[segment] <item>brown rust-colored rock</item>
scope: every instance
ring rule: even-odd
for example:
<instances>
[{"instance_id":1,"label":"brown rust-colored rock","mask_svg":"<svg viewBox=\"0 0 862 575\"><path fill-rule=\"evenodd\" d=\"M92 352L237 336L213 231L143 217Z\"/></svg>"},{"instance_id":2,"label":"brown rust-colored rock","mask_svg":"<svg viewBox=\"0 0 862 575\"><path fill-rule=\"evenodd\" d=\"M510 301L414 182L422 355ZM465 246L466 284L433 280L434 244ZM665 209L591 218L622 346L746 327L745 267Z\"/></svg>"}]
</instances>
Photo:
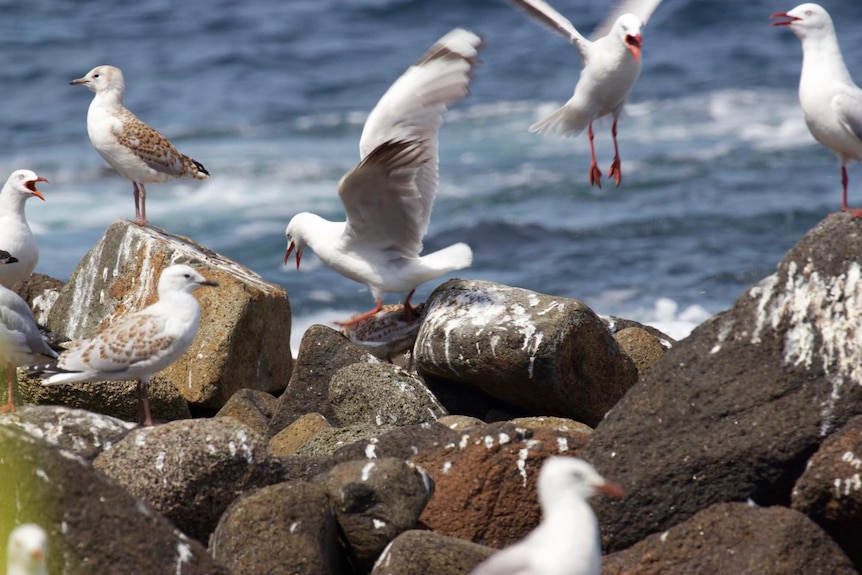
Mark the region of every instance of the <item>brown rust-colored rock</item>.
<instances>
[{"instance_id":1,"label":"brown rust-colored rock","mask_svg":"<svg viewBox=\"0 0 862 575\"><path fill-rule=\"evenodd\" d=\"M209 279L219 283L219 287L198 290L195 295L201 304L201 328L189 350L176 362L153 378L167 380L179 390L190 404L210 409L219 409L237 389L247 387L269 392L278 392L284 388L289 378L292 366L291 354L286 351L290 333L290 311L286 292L282 287L262 280L257 274L183 237L172 235L152 226L141 227L124 220L113 222L102 238L81 261L62 290L49 315L49 328L76 340L91 337L114 318L141 309L157 300L156 287L161 270L174 263L187 263L199 269Z\"/></svg>"}]
</instances>

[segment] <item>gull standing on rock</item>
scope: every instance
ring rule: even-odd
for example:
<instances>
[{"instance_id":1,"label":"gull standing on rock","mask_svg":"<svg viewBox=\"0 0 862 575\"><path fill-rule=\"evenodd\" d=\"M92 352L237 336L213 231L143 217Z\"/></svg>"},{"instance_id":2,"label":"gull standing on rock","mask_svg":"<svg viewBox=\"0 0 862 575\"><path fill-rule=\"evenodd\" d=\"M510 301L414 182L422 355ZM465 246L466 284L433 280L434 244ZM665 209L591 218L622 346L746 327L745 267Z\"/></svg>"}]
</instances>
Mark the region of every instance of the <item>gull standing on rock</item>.
<instances>
[{"instance_id":1,"label":"gull standing on rock","mask_svg":"<svg viewBox=\"0 0 862 575\"><path fill-rule=\"evenodd\" d=\"M93 338L71 344L53 364L30 366L30 371L39 376L51 375L41 383L48 385L93 381L138 380L139 422L146 426L152 426L147 388L150 377L175 362L188 348L197 334L200 320L200 306L191 293L200 286L218 286L187 265L177 264L164 269L158 283L158 301L144 309L118 319Z\"/></svg>"},{"instance_id":2,"label":"gull standing on rock","mask_svg":"<svg viewBox=\"0 0 862 575\"><path fill-rule=\"evenodd\" d=\"M47 535L43 528L35 524L30 523L20 525L13 530L9 536L7 552L7 566L6 575L48 575L46 564L47 544Z\"/></svg>"},{"instance_id":3,"label":"gull standing on rock","mask_svg":"<svg viewBox=\"0 0 862 575\"><path fill-rule=\"evenodd\" d=\"M15 411L14 394L14 386L17 367L57 358L57 354L49 346L41 334L28 304L14 292L0 284L0 362L6 369L8 385L7 403L0 408L0 412ZM0 262L16 259L5 251L0 251ZM1 269L10 264L0 264Z\"/></svg>"},{"instance_id":4,"label":"gull standing on rock","mask_svg":"<svg viewBox=\"0 0 862 575\"><path fill-rule=\"evenodd\" d=\"M341 325L353 325L382 310L382 293L409 292L403 306L407 320L415 316L409 301L416 287L443 274L467 267L472 263L472 250L461 242L420 257L438 185L438 133L444 111L467 95L481 40L477 34L458 28L439 39L423 57L406 71L384 94L367 119L360 140L360 162L339 183L339 195L344 206L346 222L331 222L308 212L295 215L286 228L287 248L284 259L285 264L294 249L298 269L304 248L309 246L325 264L346 277L367 285L375 300L376 308L352 318Z\"/></svg>"},{"instance_id":5,"label":"gull standing on rock","mask_svg":"<svg viewBox=\"0 0 862 575\"><path fill-rule=\"evenodd\" d=\"M793 8L790 12L773 14L770 18L787 18L772 23L772 26L787 26L802 42L803 58L799 89L799 98L808 128L816 140L836 154L840 162L842 186L842 212L851 212L853 218L862 217L862 209L849 209L848 204L848 176L846 166L851 161L862 161L862 90L854 82L844 62L831 17L822 6L812 3L806 3Z\"/></svg>"},{"instance_id":6,"label":"gull standing on rock","mask_svg":"<svg viewBox=\"0 0 862 575\"><path fill-rule=\"evenodd\" d=\"M88 109L87 124L88 133L91 143L108 164L123 176L132 181L136 213L134 222L142 226L147 224L145 183L159 183L173 178L188 177L207 180L209 173L201 163L177 151L163 135L140 120L123 105L124 81L122 72L118 67L103 65L93 69L84 77L73 80L69 84L87 86L95 95Z\"/></svg>"},{"instance_id":7,"label":"gull standing on rock","mask_svg":"<svg viewBox=\"0 0 862 575\"><path fill-rule=\"evenodd\" d=\"M640 73L641 65L642 29L661 0L627 0L620 3L612 13L596 30L591 41L578 32L572 23L543 0L509 0L539 22L562 35L578 49L583 63L583 69L572 96L561 108L529 127L531 132L554 133L574 137L587 128L591 153L590 184L601 187L602 174L597 164L594 143L593 121L610 114L613 118L612 133L615 154L608 174L619 186L622 177L617 136L617 124L627 98Z\"/></svg>"},{"instance_id":8,"label":"gull standing on rock","mask_svg":"<svg viewBox=\"0 0 862 575\"><path fill-rule=\"evenodd\" d=\"M588 502L589 497L597 493L603 493L613 497L621 497L624 493L619 486L606 480L587 462L574 457L552 456L543 463L538 480L538 494L543 516L541 523L522 541L491 556L472 571L472 575L601 575L601 548L598 522Z\"/></svg>"},{"instance_id":9,"label":"gull standing on rock","mask_svg":"<svg viewBox=\"0 0 862 575\"><path fill-rule=\"evenodd\" d=\"M39 253L34 236L25 217L25 201L32 197L37 197L44 201L44 197L36 187L37 182L48 182L45 178L38 176L30 170L17 170L11 174L0 192L0 249L12 255L15 261L6 261L0 265L0 285L10 288L16 283L28 277L37 265Z\"/></svg>"}]
</instances>

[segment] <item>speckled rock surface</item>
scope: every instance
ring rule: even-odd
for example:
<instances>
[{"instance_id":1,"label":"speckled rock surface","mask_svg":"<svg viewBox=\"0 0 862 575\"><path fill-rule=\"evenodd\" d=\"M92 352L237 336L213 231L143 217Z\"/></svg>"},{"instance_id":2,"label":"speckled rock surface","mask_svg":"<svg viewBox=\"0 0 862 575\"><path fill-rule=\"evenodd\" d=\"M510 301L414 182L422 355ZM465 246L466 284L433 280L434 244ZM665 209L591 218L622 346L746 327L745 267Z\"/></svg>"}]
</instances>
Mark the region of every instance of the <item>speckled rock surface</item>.
<instances>
[{"instance_id":1,"label":"speckled rock surface","mask_svg":"<svg viewBox=\"0 0 862 575\"><path fill-rule=\"evenodd\" d=\"M431 450L454 444L460 439L461 434L447 427L435 422L387 429L378 427L378 433L370 437L342 446L334 452L333 457L339 461L347 461L355 459L395 458L410 459L423 450Z\"/></svg>"},{"instance_id":2,"label":"speckled rock surface","mask_svg":"<svg viewBox=\"0 0 862 575\"><path fill-rule=\"evenodd\" d=\"M157 300L156 287L161 270L174 263L187 263L197 268L209 279L219 283L219 287L197 290L195 296L201 304L201 326L195 341L181 358L153 379L164 379L176 387L191 404L211 409L219 409L236 390L246 386L273 393L284 388L290 376L293 357L284 351L283 342L289 341L291 318L286 291L280 286L266 282L253 272L183 237L171 235L153 226L140 227L124 219L112 223L103 237L80 262L60 294L49 315L48 327L75 340L90 337L115 317L141 309Z\"/></svg>"},{"instance_id":3,"label":"speckled rock surface","mask_svg":"<svg viewBox=\"0 0 862 575\"><path fill-rule=\"evenodd\" d=\"M403 426L433 421L448 413L417 376L411 374L394 365L386 363L356 363L342 368L332 375L329 388L329 399L338 420L343 425L358 423L385 424Z\"/></svg>"},{"instance_id":4,"label":"speckled rock surface","mask_svg":"<svg viewBox=\"0 0 862 575\"><path fill-rule=\"evenodd\" d=\"M296 453L301 447L307 443L316 435L321 432L332 428L324 416L318 413L310 413L301 417L292 423L286 428L280 431L270 439L268 445L271 453L278 455L291 455Z\"/></svg>"},{"instance_id":5,"label":"speckled rock surface","mask_svg":"<svg viewBox=\"0 0 862 575\"><path fill-rule=\"evenodd\" d=\"M381 555L372 570L372 575L468 575L472 569L489 556L494 550L486 546L471 543L455 537L451 537L428 531L410 530L399 535Z\"/></svg>"},{"instance_id":6,"label":"speckled rock surface","mask_svg":"<svg viewBox=\"0 0 862 575\"><path fill-rule=\"evenodd\" d=\"M859 327L862 323L862 266L862 220L853 220L845 213L826 218L787 254L775 273L748 290L730 310L712 318L668 351L608 414L594 432L582 455L604 473L627 489L627 497L615 501L599 500L593 502L602 527L605 549L615 550L628 547L651 533L663 531L717 502L752 500L761 505L789 505L792 487L825 437L862 409L862 349L859 345Z\"/></svg>"},{"instance_id":7,"label":"speckled rock surface","mask_svg":"<svg viewBox=\"0 0 862 575\"><path fill-rule=\"evenodd\" d=\"M136 425L115 418L86 411L59 406L25 406L12 413L0 414L0 425L12 428L19 428L32 436L43 440L52 445L68 450L85 459L92 460L104 449L109 449L116 443L124 438Z\"/></svg>"},{"instance_id":8,"label":"speckled rock surface","mask_svg":"<svg viewBox=\"0 0 862 575\"><path fill-rule=\"evenodd\" d=\"M0 424L0 480L4 493L15 493L14 497L0 497L0 540L5 541L14 525L32 521L46 528L48 536L48 569L51 574L76 575L115 575L121 573L134 573L138 575L163 575L179 571L184 575L229 575L228 570L211 559L205 548L197 542L182 535L170 522L134 497L119 485L97 472L84 459L50 445L17 429ZM0 564L6 565L6 544L0 546Z\"/></svg>"},{"instance_id":9,"label":"speckled rock surface","mask_svg":"<svg viewBox=\"0 0 862 575\"><path fill-rule=\"evenodd\" d=\"M239 389L218 412L215 417L233 417L255 431L261 434L266 434L269 423L277 404L277 398L268 393L251 389Z\"/></svg>"},{"instance_id":10,"label":"speckled rock surface","mask_svg":"<svg viewBox=\"0 0 862 575\"><path fill-rule=\"evenodd\" d=\"M376 436L394 428L393 426L379 426L372 424L355 424L349 426L325 429L319 432L309 441L296 450L296 455L331 455L341 448Z\"/></svg>"},{"instance_id":11,"label":"speckled rock surface","mask_svg":"<svg viewBox=\"0 0 862 575\"><path fill-rule=\"evenodd\" d=\"M264 438L232 418L212 418L173 422L156 427L136 429L111 449L103 451L94 461L94 466L173 521L185 534L206 543L221 514L236 497L247 491L283 480L280 468L268 459Z\"/></svg>"},{"instance_id":12,"label":"speckled rock surface","mask_svg":"<svg viewBox=\"0 0 862 575\"><path fill-rule=\"evenodd\" d=\"M350 562L358 573L367 573L386 546L399 534L416 526L420 514L433 493L433 482L424 471L400 459L385 458L383 459L350 461L335 466L318 479L327 491L349 553Z\"/></svg>"},{"instance_id":13,"label":"speckled rock surface","mask_svg":"<svg viewBox=\"0 0 862 575\"><path fill-rule=\"evenodd\" d=\"M576 455L586 440L587 435L582 433L568 433L544 429L530 430L507 423L497 423L462 432L457 443L421 450L412 460L428 472L435 481L435 494L421 515L421 522L435 532L498 548L511 544L521 539L539 523L540 511L536 491L536 481L541 464L547 456L563 454Z\"/></svg>"},{"instance_id":14,"label":"speckled rock surface","mask_svg":"<svg viewBox=\"0 0 862 575\"><path fill-rule=\"evenodd\" d=\"M41 325L46 325L48 320L48 314L56 301L64 284L61 280L39 273L34 273L16 284L13 291L26 301L32 310L37 323Z\"/></svg>"},{"instance_id":15,"label":"speckled rock surface","mask_svg":"<svg viewBox=\"0 0 862 575\"><path fill-rule=\"evenodd\" d=\"M862 475L862 415L850 419L847 424L826 439L809 461L805 471L799 479L793 489L791 507L809 516L826 530L841 546L853 562L857 570L862 569Z\"/></svg>"},{"instance_id":16,"label":"speckled rock surface","mask_svg":"<svg viewBox=\"0 0 862 575\"><path fill-rule=\"evenodd\" d=\"M235 575L341 575L349 573L338 541L337 524L326 493L321 485L302 482L288 482L265 487L238 499L229 507L220 520L210 543L210 551L214 557L227 565Z\"/></svg>"},{"instance_id":17,"label":"speckled rock surface","mask_svg":"<svg viewBox=\"0 0 862 575\"><path fill-rule=\"evenodd\" d=\"M612 554L604 559L603 575L683 575L700 574L729 575L852 575L856 573L850 562L837 545L814 523L802 514L783 507L762 508L741 503L724 503L710 507L664 533L653 535L627 550Z\"/></svg>"},{"instance_id":18,"label":"speckled rock surface","mask_svg":"<svg viewBox=\"0 0 862 575\"><path fill-rule=\"evenodd\" d=\"M428 298L415 348L417 368L421 374L475 386L484 392L536 415L556 415L576 419L594 426L637 379L637 370L629 357L619 348L602 320L584 304L574 299L555 297L484 281L450 280L435 290Z\"/></svg>"},{"instance_id":19,"label":"speckled rock surface","mask_svg":"<svg viewBox=\"0 0 862 575\"><path fill-rule=\"evenodd\" d=\"M629 327L614 333L614 338L626 354L632 359L636 366L639 374L643 373L663 357L667 349L658 338L646 330L638 327Z\"/></svg>"}]
</instances>

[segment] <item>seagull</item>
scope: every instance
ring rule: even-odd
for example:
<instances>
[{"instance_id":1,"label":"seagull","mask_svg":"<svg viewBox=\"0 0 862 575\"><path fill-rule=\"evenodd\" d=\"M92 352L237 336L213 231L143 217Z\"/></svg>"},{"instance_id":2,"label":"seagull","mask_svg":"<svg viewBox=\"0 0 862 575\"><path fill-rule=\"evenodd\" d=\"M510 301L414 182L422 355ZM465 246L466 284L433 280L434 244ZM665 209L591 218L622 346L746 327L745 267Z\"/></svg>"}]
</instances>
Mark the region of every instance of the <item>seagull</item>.
<instances>
[{"instance_id":1,"label":"seagull","mask_svg":"<svg viewBox=\"0 0 862 575\"><path fill-rule=\"evenodd\" d=\"M601 549L598 522L587 499L598 492L614 497L623 497L623 491L618 485L606 480L588 463L578 458L558 456L552 456L545 460L540 471L538 482L538 495L543 515L542 522L522 541L494 554L475 568L470 575L601 575Z\"/></svg>"},{"instance_id":2,"label":"seagull","mask_svg":"<svg viewBox=\"0 0 862 575\"><path fill-rule=\"evenodd\" d=\"M15 528L10 535L8 542L6 575L48 575L46 564L47 542L47 535L43 528L35 524L22 524Z\"/></svg>"},{"instance_id":3,"label":"seagull","mask_svg":"<svg viewBox=\"0 0 862 575\"><path fill-rule=\"evenodd\" d=\"M0 284L0 363L6 367L8 386L7 403L0 408L0 413L15 411L14 394L14 386L17 367L57 358L57 353L53 351L42 336L30 308L26 302L13 291ZM16 259L7 252L0 250L0 261ZM1 268L9 264L0 264Z\"/></svg>"},{"instance_id":4,"label":"seagull","mask_svg":"<svg viewBox=\"0 0 862 575\"><path fill-rule=\"evenodd\" d=\"M146 426L152 426L147 388L150 377L175 362L187 349L194 339L199 328L200 306L191 293L200 286L218 286L215 282L208 280L188 265L176 264L164 269L158 283L158 301L144 309L118 319L91 339L73 343L52 364L29 366L29 370L39 376L50 375L42 384L50 385L92 381L110 381L136 379L139 403L139 422Z\"/></svg>"},{"instance_id":5,"label":"seagull","mask_svg":"<svg viewBox=\"0 0 862 575\"><path fill-rule=\"evenodd\" d=\"M34 236L25 217L25 201L33 196L45 201L44 195L35 187L40 182L49 181L29 170L17 170L10 175L0 192L0 250L5 250L7 255L12 254L15 261L4 261L0 266L0 285L10 288L19 281L29 276L37 265L39 254Z\"/></svg>"},{"instance_id":6,"label":"seagull","mask_svg":"<svg viewBox=\"0 0 862 575\"><path fill-rule=\"evenodd\" d=\"M817 141L834 152L840 161L842 186L842 212L851 212L853 218L862 217L862 209L849 209L848 204L848 176L846 166L850 161L862 161L862 90L854 82L845 65L831 18L827 11L818 4L806 3L796 7L789 12L775 13L770 18L787 18L772 23L772 26L787 26L802 42L803 60L799 88L799 98L808 128Z\"/></svg>"},{"instance_id":7,"label":"seagull","mask_svg":"<svg viewBox=\"0 0 862 575\"><path fill-rule=\"evenodd\" d=\"M307 212L294 215L285 231L288 246L284 258L285 265L294 249L298 269L303 251L308 245L327 266L349 278L367 285L376 303L375 308L339 324L346 327L368 318L382 310L382 293L409 292L403 304L405 319L416 316L409 302L417 286L436 277L472 265L472 251L465 243L458 243L420 257L438 185L438 134L443 112L466 95L482 40L472 32L458 28L439 39L423 57L406 71L384 94L367 119L360 140L360 162L340 180L338 191L346 214L345 222L332 222Z\"/></svg>"},{"instance_id":8,"label":"seagull","mask_svg":"<svg viewBox=\"0 0 862 575\"><path fill-rule=\"evenodd\" d=\"M83 77L70 81L71 85L86 85L95 95L88 109L87 124L88 134L92 144L105 161L124 177L132 181L136 214L134 222L141 226L147 225L145 183L163 182L171 178L188 177L207 180L209 173L200 162L178 152L164 136L140 120L123 105L124 81L122 71L115 66L102 65L93 69Z\"/></svg>"},{"instance_id":9,"label":"seagull","mask_svg":"<svg viewBox=\"0 0 862 575\"><path fill-rule=\"evenodd\" d=\"M622 177L617 136L617 124L627 98L640 73L641 65L642 29L661 0L627 0L620 3L612 13L596 30L591 41L578 32L571 22L543 0L510 0L536 20L563 36L578 49L583 63L583 69L572 96L562 107L530 126L530 132L559 134L565 136L575 136L587 128L590 145L591 161L589 183L601 187L602 174L597 164L594 143L593 121L610 114L613 118L612 133L615 154L608 174L619 187Z\"/></svg>"}]
</instances>

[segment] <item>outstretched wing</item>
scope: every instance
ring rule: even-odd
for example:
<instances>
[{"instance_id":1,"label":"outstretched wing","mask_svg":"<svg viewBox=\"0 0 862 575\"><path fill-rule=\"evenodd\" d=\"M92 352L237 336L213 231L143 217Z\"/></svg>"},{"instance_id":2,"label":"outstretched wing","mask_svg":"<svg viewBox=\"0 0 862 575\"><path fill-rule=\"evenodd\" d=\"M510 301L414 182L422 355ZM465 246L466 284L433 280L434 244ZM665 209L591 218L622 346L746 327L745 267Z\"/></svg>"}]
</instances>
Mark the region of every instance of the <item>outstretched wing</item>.
<instances>
[{"instance_id":1,"label":"outstretched wing","mask_svg":"<svg viewBox=\"0 0 862 575\"><path fill-rule=\"evenodd\" d=\"M557 32L571 42L578 50L581 56L582 61L586 62L588 56L590 41L580 34L570 21L563 16L547 3L542 0L511 0L514 5L522 9L530 16L540 23Z\"/></svg>"},{"instance_id":2,"label":"outstretched wing","mask_svg":"<svg viewBox=\"0 0 862 575\"><path fill-rule=\"evenodd\" d=\"M652 14L661 2L661 0L621 0L614 8L611 12L596 28L591 36L593 40L606 36L610 31L617 19L621 16L628 13L632 14L639 18L645 27Z\"/></svg>"}]
</instances>

